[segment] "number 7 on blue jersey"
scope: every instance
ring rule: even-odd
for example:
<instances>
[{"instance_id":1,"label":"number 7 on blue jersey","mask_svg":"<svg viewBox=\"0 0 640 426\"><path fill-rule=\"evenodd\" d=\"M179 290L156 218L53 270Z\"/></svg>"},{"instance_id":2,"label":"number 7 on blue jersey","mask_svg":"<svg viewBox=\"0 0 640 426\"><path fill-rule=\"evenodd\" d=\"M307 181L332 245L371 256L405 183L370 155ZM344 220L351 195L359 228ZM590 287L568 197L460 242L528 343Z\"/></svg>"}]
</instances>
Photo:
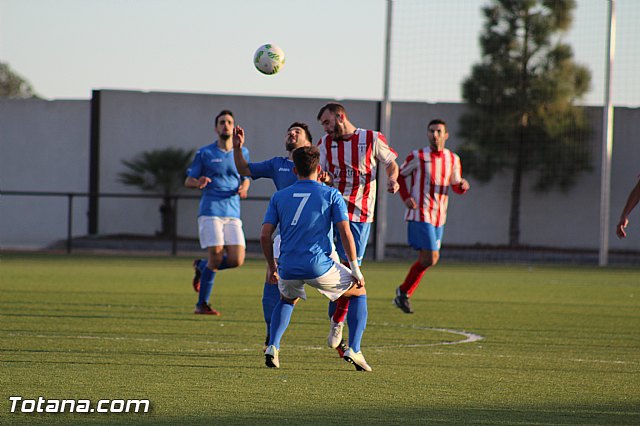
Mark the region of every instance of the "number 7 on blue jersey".
<instances>
[{"instance_id":1,"label":"number 7 on blue jersey","mask_svg":"<svg viewBox=\"0 0 640 426\"><path fill-rule=\"evenodd\" d=\"M309 193L293 193L293 197L296 198L302 198L291 223L292 226L295 226L298 222L300 216L311 194Z\"/></svg>"}]
</instances>

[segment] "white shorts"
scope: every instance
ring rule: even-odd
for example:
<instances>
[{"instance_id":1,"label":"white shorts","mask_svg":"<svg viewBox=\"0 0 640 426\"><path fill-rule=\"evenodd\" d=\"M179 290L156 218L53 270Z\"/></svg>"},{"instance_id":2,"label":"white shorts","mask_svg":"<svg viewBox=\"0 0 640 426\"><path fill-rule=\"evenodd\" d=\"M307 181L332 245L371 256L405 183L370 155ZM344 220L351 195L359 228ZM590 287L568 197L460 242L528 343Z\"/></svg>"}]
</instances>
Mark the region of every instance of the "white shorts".
<instances>
[{"instance_id":1,"label":"white shorts","mask_svg":"<svg viewBox=\"0 0 640 426\"><path fill-rule=\"evenodd\" d=\"M290 299L299 298L306 300L306 293L304 289L305 283L317 289L322 294L332 301L336 300L354 284L355 280L351 274L350 269L339 263L335 263L326 273L319 277L311 279L297 280L291 280L279 279L279 292L285 297Z\"/></svg>"},{"instance_id":2,"label":"white shorts","mask_svg":"<svg viewBox=\"0 0 640 426\"><path fill-rule=\"evenodd\" d=\"M200 246L204 249L208 247L223 246L229 246L234 245L246 247L245 239L242 227L242 221L237 218L208 216L198 216L198 223Z\"/></svg>"}]
</instances>

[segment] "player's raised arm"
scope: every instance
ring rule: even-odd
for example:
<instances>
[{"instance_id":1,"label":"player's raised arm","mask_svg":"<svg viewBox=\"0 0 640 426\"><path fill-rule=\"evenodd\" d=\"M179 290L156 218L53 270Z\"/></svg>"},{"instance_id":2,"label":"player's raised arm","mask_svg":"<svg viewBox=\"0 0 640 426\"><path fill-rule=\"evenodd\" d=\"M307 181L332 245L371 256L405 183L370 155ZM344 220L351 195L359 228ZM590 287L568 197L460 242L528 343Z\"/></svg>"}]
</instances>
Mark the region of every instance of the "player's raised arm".
<instances>
[{"instance_id":1,"label":"player's raised arm","mask_svg":"<svg viewBox=\"0 0 640 426\"><path fill-rule=\"evenodd\" d=\"M251 176L251 171L248 163L245 157L243 156L242 149L245 141L244 136L244 129L239 126L235 126L233 133L233 147L234 161L239 174L242 176Z\"/></svg>"}]
</instances>

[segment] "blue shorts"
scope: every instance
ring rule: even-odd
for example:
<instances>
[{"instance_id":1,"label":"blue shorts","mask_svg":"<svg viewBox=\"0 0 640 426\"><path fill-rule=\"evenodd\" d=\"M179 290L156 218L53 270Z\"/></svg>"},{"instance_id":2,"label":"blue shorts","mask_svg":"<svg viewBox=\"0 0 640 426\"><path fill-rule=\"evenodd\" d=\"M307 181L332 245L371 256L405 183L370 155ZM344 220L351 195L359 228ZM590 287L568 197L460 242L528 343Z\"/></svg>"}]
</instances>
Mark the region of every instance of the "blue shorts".
<instances>
[{"instance_id":1,"label":"blue shorts","mask_svg":"<svg viewBox=\"0 0 640 426\"><path fill-rule=\"evenodd\" d=\"M441 246L441 242L444 230L444 225L439 227L434 227L432 224L424 222L408 221L407 225L408 241L411 247L417 250L439 251Z\"/></svg>"},{"instance_id":2,"label":"blue shorts","mask_svg":"<svg viewBox=\"0 0 640 426\"><path fill-rule=\"evenodd\" d=\"M355 243L358 263L360 266L365 253L370 233L371 223L359 222L349 222L350 227ZM336 250L341 260L348 260L347 256L342 245L340 236L338 231L334 228L336 239Z\"/></svg>"}]
</instances>

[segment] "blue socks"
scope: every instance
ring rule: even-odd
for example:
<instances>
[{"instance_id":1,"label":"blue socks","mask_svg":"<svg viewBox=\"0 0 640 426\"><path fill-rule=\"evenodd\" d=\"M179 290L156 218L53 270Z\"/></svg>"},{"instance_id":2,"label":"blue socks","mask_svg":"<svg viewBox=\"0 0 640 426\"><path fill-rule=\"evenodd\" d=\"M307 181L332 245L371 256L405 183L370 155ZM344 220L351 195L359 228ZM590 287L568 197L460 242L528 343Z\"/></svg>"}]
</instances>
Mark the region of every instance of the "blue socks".
<instances>
[{"instance_id":1,"label":"blue socks","mask_svg":"<svg viewBox=\"0 0 640 426\"><path fill-rule=\"evenodd\" d=\"M208 303L213 288L215 275L217 273L206 267L202 270L202 274L200 280L200 288L198 298L198 304Z\"/></svg>"},{"instance_id":2,"label":"blue socks","mask_svg":"<svg viewBox=\"0 0 640 426\"><path fill-rule=\"evenodd\" d=\"M280 341L290 322L291 316L295 305L285 301L280 300L275 307L273 311L270 328L270 338L269 345L274 345L278 350L280 347Z\"/></svg>"},{"instance_id":3,"label":"blue socks","mask_svg":"<svg viewBox=\"0 0 640 426\"><path fill-rule=\"evenodd\" d=\"M350 301L349 310L347 314L347 323L349 331L349 346L356 352L360 352L361 341L366 325L368 315L367 298L366 294L359 296L351 296Z\"/></svg>"},{"instance_id":4,"label":"blue socks","mask_svg":"<svg viewBox=\"0 0 640 426\"><path fill-rule=\"evenodd\" d=\"M207 267L208 259L199 259L197 266L201 273L199 297L198 298L198 304L208 303L212 292L215 277L216 273ZM224 255L217 269L220 270L226 269L229 267L227 261L227 257L228 256Z\"/></svg>"},{"instance_id":5,"label":"blue socks","mask_svg":"<svg viewBox=\"0 0 640 426\"><path fill-rule=\"evenodd\" d=\"M266 323L267 331L266 329L267 334L270 334L270 327L272 315L274 309L280 299L280 293L277 284L273 284L265 283L263 290L262 304L263 308L264 319Z\"/></svg>"}]
</instances>

